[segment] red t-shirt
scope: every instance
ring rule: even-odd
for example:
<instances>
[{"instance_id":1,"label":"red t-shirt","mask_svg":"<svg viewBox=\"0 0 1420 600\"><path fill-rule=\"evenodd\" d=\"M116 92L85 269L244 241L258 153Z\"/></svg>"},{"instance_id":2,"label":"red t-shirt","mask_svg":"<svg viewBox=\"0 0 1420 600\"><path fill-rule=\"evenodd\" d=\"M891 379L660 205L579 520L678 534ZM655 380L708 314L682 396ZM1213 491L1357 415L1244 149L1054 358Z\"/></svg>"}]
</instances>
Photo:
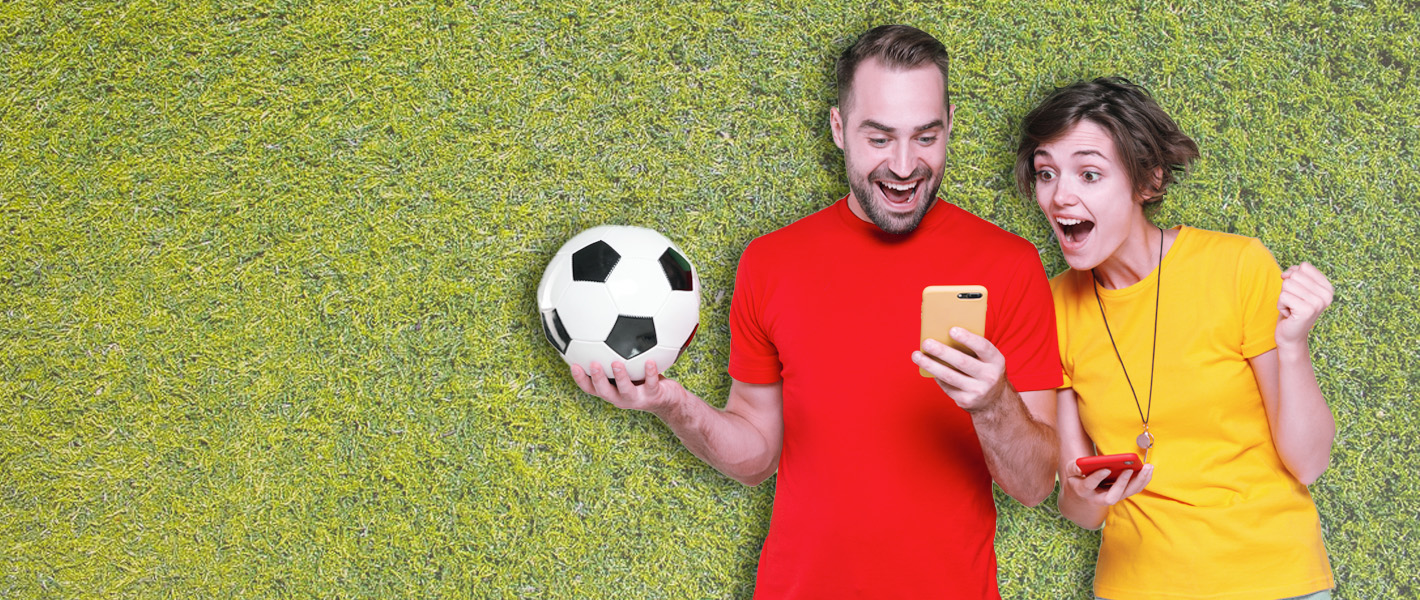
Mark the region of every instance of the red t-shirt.
<instances>
[{"instance_id":1,"label":"red t-shirt","mask_svg":"<svg viewBox=\"0 0 1420 600\"><path fill-rule=\"evenodd\" d=\"M918 347L922 290L929 285L980 284L989 289L985 334L1007 357L1007 376L1017 391L1053 389L1062 382L1052 300L1039 255L1033 245L945 201L937 201L915 233L893 236L852 215L846 199L752 242L741 257L732 302L730 376L745 383L783 382L784 433L771 526L760 556L756 598L892 597L897 598L998 598L994 548L995 512L989 475L971 419L929 378L921 377L909 355Z\"/></svg>"}]
</instances>

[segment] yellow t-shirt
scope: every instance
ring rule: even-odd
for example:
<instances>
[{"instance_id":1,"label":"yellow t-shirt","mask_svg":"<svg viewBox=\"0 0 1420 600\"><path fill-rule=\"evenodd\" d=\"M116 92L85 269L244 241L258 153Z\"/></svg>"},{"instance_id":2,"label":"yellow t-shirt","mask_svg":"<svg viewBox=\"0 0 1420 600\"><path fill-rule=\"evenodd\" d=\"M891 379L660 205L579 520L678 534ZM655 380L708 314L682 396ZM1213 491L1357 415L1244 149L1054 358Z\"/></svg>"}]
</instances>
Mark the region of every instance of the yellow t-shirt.
<instances>
[{"instance_id":1,"label":"yellow t-shirt","mask_svg":"<svg viewBox=\"0 0 1420 600\"><path fill-rule=\"evenodd\" d=\"M1148 458L1156 467L1147 489L1113 506L1106 517L1095 580L1095 595L1112 600L1205 598L1214 599L1278 599L1321 591L1334 585L1322 539L1319 518L1309 492L1284 466L1273 442L1262 398L1248 359L1273 349L1281 269L1257 239L1183 227L1162 263L1163 285L1158 303L1157 355L1149 429L1156 439ZM1091 272L1068 270L1051 280L1066 387L1075 388L1082 425L1100 454L1135 452L1144 457L1135 440L1142 430L1140 409L1148 410L1156 289L1160 277L1158 268L1140 282L1120 290L1098 289L1108 324L1138 396L1138 408L1102 320Z\"/></svg>"}]
</instances>

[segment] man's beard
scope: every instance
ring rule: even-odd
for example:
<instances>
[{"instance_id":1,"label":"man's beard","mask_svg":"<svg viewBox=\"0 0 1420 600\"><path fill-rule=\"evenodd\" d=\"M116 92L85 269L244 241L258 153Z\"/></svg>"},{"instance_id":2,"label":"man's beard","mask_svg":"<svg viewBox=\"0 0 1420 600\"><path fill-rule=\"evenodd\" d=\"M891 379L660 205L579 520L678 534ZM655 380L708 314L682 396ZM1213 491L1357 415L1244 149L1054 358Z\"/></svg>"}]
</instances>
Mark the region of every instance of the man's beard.
<instances>
[{"instance_id":1,"label":"man's beard","mask_svg":"<svg viewBox=\"0 0 1420 600\"><path fill-rule=\"evenodd\" d=\"M914 231L920 224L926 213L933 205L942 180L940 174L934 176L926 166L918 166L907 178L899 178L885 167L880 167L865 177L855 177L850 165L849 170L849 184L850 190L869 219L884 232L891 234L905 234ZM877 202L877 185L873 180L900 181L910 180L921 177L923 182L918 184L919 188L915 193L925 193L912 213L902 214L891 212Z\"/></svg>"}]
</instances>

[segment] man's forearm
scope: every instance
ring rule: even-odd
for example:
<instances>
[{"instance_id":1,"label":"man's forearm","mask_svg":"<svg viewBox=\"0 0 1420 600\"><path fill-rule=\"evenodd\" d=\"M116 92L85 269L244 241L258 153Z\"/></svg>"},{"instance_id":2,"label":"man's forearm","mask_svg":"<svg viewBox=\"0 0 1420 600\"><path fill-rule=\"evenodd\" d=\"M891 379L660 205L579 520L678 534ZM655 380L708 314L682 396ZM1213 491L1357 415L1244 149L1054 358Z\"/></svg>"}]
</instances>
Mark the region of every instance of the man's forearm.
<instances>
[{"instance_id":1,"label":"man's forearm","mask_svg":"<svg viewBox=\"0 0 1420 600\"><path fill-rule=\"evenodd\" d=\"M748 419L734 412L717 409L687 391L682 399L661 410L653 411L676 435L690 452L720 472L746 485L757 485L775 471L777 466L778 448Z\"/></svg>"},{"instance_id":2,"label":"man's forearm","mask_svg":"<svg viewBox=\"0 0 1420 600\"><path fill-rule=\"evenodd\" d=\"M1057 437L1054 428L1033 418L1018 393L1008 385L1002 397L989 408L971 414L988 468L995 482L1009 495L1028 506L1034 506L1044 500L1054 488L1059 449Z\"/></svg>"}]
</instances>

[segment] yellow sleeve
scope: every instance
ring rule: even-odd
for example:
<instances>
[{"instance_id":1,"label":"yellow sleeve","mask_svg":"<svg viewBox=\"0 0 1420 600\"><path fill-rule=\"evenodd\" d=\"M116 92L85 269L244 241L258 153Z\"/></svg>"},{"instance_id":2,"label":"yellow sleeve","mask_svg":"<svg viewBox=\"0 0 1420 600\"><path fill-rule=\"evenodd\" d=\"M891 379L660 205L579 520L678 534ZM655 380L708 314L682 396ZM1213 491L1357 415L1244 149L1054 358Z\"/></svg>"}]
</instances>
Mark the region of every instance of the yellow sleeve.
<instances>
[{"instance_id":1,"label":"yellow sleeve","mask_svg":"<svg viewBox=\"0 0 1420 600\"><path fill-rule=\"evenodd\" d=\"M1051 291L1055 307L1055 312L1059 352L1061 359L1062 382L1057 389L1072 388L1073 355L1068 351L1070 340L1067 313L1072 308L1068 297L1072 287L1069 282L1071 271L1067 270L1055 276L1050 282Z\"/></svg>"},{"instance_id":2,"label":"yellow sleeve","mask_svg":"<svg viewBox=\"0 0 1420 600\"><path fill-rule=\"evenodd\" d=\"M1275 348L1275 329L1279 314L1277 308L1282 283L1280 267L1268 249L1258 239L1251 239L1239 256L1237 272L1237 285L1240 295L1243 326L1241 345L1243 357L1250 358L1260 355Z\"/></svg>"}]
</instances>

